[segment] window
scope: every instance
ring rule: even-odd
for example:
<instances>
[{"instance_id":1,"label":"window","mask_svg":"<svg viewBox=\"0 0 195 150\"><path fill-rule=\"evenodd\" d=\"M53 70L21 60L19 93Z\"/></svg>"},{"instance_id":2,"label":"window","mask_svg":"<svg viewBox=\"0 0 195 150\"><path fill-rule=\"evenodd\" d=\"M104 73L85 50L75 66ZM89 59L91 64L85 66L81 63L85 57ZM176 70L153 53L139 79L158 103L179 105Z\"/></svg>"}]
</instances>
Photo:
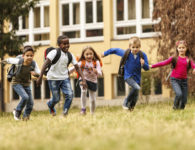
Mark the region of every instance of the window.
<instances>
[{"instance_id":1,"label":"window","mask_svg":"<svg viewBox=\"0 0 195 150\"><path fill-rule=\"evenodd\" d=\"M125 82L123 78L124 77L117 77L117 96L125 96Z\"/></svg>"},{"instance_id":2,"label":"window","mask_svg":"<svg viewBox=\"0 0 195 150\"><path fill-rule=\"evenodd\" d=\"M47 80L44 81L45 85L44 91L45 93L45 97L43 98L48 99L50 98L50 91L49 87L48 82Z\"/></svg>"},{"instance_id":3,"label":"window","mask_svg":"<svg viewBox=\"0 0 195 150\"><path fill-rule=\"evenodd\" d=\"M49 25L49 0L44 0L46 1L40 1L34 9L31 9L28 15L19 17L19 28L17 32L15 33L22 39L26 41L25 45L37 45L41 44L43 45L47 45L50 43L49 40L49 30L50 32Z\"/></svg>"},{"instance_id":4,"label":"window","mask_svg":"<svg viewBox=\"0 0 195 150\"><path fill-rule=\"evenodd\" d=\"M69 0L60 0L60 11L59 9L60 17L60 34L67 35L70 39L71 42L78 42L95 41L99 41L103 40L103 19L102 0L82 0L84 1L78 0L73 0L75 1Z\"/></svg>"},{"instance_id":5,"label":"window","mask_svg":"<svg viewBox=\"0 0 195 150\"><path fill-rule=\"evenodd\" d=\"M152 21L152 14L153 4L153 0L114 0L114 26L114 38L117 39L128 39L130 35L135 35L141 37L149 37L158 35L154 32L154 27L153 25L158 22L156 21Z\"/></svg>"},{"instance_id":6,"label":"window","mask_svg":"<svg viewBox=\"0 0 195 150\"><path fill-rule=\"evenodd\" d=\"M34 81L34 87L33 85L34 89L33 92L34 90L34 99L41 99L41 86L36 86L36 81Z\"/></svg>"},{"instance_id":7,"label":"window","mask_svg":"<svg viewBox=\"0 0 195 150\"><path fill-rule=\"evenodd\" d=\"M96 95L100 96L104 96L104 78L98 78L98 89L97 90L98 94Z\"/></svg>"}]
</instances>

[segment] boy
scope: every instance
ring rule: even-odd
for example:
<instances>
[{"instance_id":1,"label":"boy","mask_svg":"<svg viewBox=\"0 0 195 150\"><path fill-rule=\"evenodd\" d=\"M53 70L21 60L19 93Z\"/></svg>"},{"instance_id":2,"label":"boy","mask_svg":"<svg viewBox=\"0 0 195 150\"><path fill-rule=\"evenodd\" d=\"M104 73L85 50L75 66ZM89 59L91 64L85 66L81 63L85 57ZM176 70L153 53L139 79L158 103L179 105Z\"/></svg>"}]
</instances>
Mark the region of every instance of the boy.
<instances>
[{"instance_id":1,"label":"boy","mask_svg":"<svg viewBox=\"0 0 195 150\"><path fill-rule=\"evenodd\" d=\"M23 116L23 120L29 120L31 112L33 108L33 101L32 97L30 84L31 82L31 75L36 76L36 77L39 76L40 71L36 62L34 61L33 60L34 55L34 51L32 47L30 46L25 46L24 48L22 57L10 58L7 59L1 62L5 63L14 64L15 64L17 69L18 70L14 72L18 72L13 76L12 80L13 88L17 94L21 97L21 99L19 103L15 109L13 111L14 119L16 120L20 120L20 116L24 107L26 106Z\"/></svg>"},{"instance_id":2,"label":"boy","mask_svg":"<svg viewBox=\"0 0 195 150\"><path fill-rule=\"evenodd\" d=\"M149 70L149 67L147 57L145 53L143 52L141 52L143 56L143 58L141 58L140 54L141 42L139 38L137 37L131 37L129 40L129 46L130 52L127 58L124 68L124 79L127 84L132 87L130 92L128 96L125 99L123 105L123 109L129 110L131 111L133 110L135 106L137 101L140 88L141 72L141 68L143 68L145 70ZM123 49L117 48L111 48L103 53L102 56L103 57L104 57L111 54L115 54L122 57L124 56L125 52Z\"/></svg>"},{"instance_id":3,"label":"boy","mask_svg":"<svg viewBox=\"0 0 195 150\"><path fill-rule=\"evenodd\" d=\"M73 97L73 93L69 77L68 68L68 56L67 52L68 52L70 46L69 43L69 39L67 36L63 35L64 36L59 36L57 40L57 43L60 49L61 53L61 55L59 59L55 64L51 65L51 67L47 74L47 76L49 87L52 93L52 97L47 103L50 112L54 117L56 114L55 106L60 100L60 89L65 94L65 98L66 100L64 104L63 111L63 115L65 116L67 115L72 102ZM37 85L40 85L42 81L42 77L48 65L51 64L55 57L57 53L57 50L54 49L48 53L45 63L44 63L42 68L41 73L37 81ZM72 57L72 61L71 62L74 66L81 77L83 81L83 86L86 87L86 82L81 71L77 64L77 62L74 56L71 53Z\"/></svg>"}]
</instances>

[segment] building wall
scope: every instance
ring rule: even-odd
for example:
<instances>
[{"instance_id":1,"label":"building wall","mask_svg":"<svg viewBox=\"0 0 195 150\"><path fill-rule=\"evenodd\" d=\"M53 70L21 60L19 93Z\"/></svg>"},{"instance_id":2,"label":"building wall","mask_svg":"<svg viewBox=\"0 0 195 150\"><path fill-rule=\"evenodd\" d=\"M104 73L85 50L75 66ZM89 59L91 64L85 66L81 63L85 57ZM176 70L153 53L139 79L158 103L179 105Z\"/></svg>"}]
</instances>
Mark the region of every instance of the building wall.
<instances>
[{"instance_id":1,"label":"building wall","mask_svg":"<svg viewBox=\"0 0 195 150\"><path fill-rule=\"evenodd\" d=\"M114 13L113 9L114 5L114 0L103 0L103 40L93 41L88 42L84 41L78 42L71 42L73 40L70 40L70 49L68 50L76 56L80 56L81 53L84 46L89 45L93 47L99 55L104 51L110 48L118 47L123 49L127 49L128 47L128 40L129 36L125 37L127 38L120 39L120 36L118 39L114 37L114 22L113 18ZM42 44L37 50L35 54L34 58L37 62L40 68L41 68L43 64L44 52L45 49L50 46L57 46L56 44L57 38L60 34L60 24L59 5L60 1L58 0L50 0L49 3L50 12L49 15L49 28L48 28L44 30L49 31L49 36L50 36L48 44ZM120 63L120 57L114 55L110 55L102 59L103 63L103 71L104 77L103 75L104 81L104 99L108 99L106 100L112 99L116 97L115 91L116 91L114 87L115 85L114 76L116 76L118 71L119 61ZM156 62L157 47L155 41L155 36L149 36L151 37L144 36L142 37L141 38L141 50L142 50L148 55L148 59L150 64ZM9 102L11 98L10 95L12 94L10 88L10 83L6 82L4 86L5 92L5 102ZM165 97L169 95L166 88L163 88L163 94ZM44 91L44 85L41 90ZM44 98L42 95L41 99L43 100ZM5 80L6 78L6 72L5 74ZM5 69L6 71L7 67L7 65Z\"/></svg>"}]
</instances>

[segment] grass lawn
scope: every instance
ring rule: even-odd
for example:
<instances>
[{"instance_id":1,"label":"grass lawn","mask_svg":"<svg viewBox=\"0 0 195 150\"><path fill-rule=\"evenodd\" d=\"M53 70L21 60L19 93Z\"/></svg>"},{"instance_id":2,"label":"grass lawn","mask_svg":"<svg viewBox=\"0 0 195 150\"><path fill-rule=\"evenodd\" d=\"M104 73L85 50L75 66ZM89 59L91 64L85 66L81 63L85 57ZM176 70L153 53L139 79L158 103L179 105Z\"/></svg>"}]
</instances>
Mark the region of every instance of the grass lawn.
<instances>
[{"instance_id":1,"label":"grass lawn","mask_svg":"<svg viewBox=\"0 0 195 150\"><path fill-rule=\"evenodd\" d=\"M78 108L72 108L69 113L68 117L64 118L61 114L61 110L58 110L57 115L54 117L50 116L48 112L33 112L31 116L31 120L26 122L24 121L15 121L11 113L6 113L0 114L0 150L30 150L34 149L39 150L111 150L185 150L195 150L195 102L188 103L184 111L176 111L172 110L172 102L166 102L162 103L137 105L133 112L126 111L119 107L105 107L97 108L95 115L91 116L88 112L86 116L80 116Z\"/></svg>"}]
</instances>

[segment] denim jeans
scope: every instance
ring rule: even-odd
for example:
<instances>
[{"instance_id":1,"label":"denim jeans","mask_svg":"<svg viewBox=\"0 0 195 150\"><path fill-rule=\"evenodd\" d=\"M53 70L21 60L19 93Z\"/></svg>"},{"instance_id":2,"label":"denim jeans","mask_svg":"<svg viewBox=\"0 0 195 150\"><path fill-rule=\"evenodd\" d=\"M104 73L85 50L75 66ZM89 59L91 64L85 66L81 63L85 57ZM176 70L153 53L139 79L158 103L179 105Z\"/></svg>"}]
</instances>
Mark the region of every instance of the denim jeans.
<instances>
[{"instance_id":1,"label":"denim jeans","mask_svg":"<svg viewBox=\"0 0 195 150\"><path fill-rule=\"evenodd\" d=\"M131 77L125 80L125 82L130 86L131 86L132 89L131 90L127 97L125 99L123 105L128 107L129 109L133 109L135 106L137 102L139 93L140 87L136 81Z\"/></svg>"},{"instance_id":2,"label":"denim jeans","mask_svg":"<svg viewBox=\"0 0 195 150\"><path fill-rule=\"evenodd\" d=\"M63 112L66 108L68 111L70 107L72 102L73 97L73 93L70 81L70 79L68 78L64 80L48 80L49 87L52 93L52 97L48 103L48 105L50 108L54 108L54 107L60 100L60 88L62 92L65 96L65 100L63 110Z\"/></svg>"},{"instance_id":3,"label":"denim jeans","mask_svg":"<svg viewBox=\"0 0 195 150\"><path fill-rule=\"evenodd\" d=\"M171 77L171 82L173 89L175 93L174 105L173 108L176 109L184 109L187 102L187 92L188 90L187 79L177 79L173 77Z\"/></svg>"},{"instance_id":4,"label":"denim jeans","mask_svg":"<svg viewBox=\"0 0 195 150\"><path fill-rule=\"evenodd\" d=\"M34 104L32 97L31 90L30 86L24 86L20 84L17 84L13 85L13 87L15 91L21 98L20 102L19 103L16 108L17 111L22 112L23 108L26 106L23 116L24 117L28 116L30 115L33 108L33 104Z\"/></svg>"}]
</instances>

